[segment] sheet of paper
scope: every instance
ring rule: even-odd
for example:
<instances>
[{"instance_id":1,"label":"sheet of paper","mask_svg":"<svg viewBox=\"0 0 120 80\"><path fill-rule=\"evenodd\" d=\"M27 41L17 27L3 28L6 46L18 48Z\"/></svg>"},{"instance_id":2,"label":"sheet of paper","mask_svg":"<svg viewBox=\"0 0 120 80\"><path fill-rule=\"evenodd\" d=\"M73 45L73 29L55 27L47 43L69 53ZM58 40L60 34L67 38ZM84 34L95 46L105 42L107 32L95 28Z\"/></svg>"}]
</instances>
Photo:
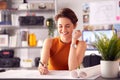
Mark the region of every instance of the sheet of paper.
<instances>
[{"instance_id":1,"label":"sheet of paper","mask_svg":"<svg viewBox=\"0 0 120 80\"><path fill-rule=\"evenodd\" d=\"M108 0L110 1L105 1L95 2L91 2L90 5L90 24L94 25L99 24L112 24L116 22L116 13L117 15L116 10L117 7L116 6L116 1L112 0Z\"/></svg>"}]
</instances>

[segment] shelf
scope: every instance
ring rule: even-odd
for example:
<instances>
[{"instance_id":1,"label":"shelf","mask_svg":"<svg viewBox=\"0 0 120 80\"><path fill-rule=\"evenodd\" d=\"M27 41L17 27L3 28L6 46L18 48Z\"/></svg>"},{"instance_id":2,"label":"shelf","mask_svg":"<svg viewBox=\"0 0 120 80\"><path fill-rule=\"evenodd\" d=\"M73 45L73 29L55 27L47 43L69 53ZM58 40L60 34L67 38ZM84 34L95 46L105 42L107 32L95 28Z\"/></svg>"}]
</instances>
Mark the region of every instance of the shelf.
<instances>
[{"instance_id":1,"label":"shelf","mask_svg":"<svg viewBox=\"0 0 120 80\"><path fill-rule=\"evenodd\" d=\"M27 29L25 28L30 29L28 28L33 29L47 29L47 27L45 26L37 25L33 26L35 25L22 26L18 26L8 25L0 25L0 28L6 28L19 29L25 29L23 28Z\"/></svg>"},{"instance_id":2,"label":"shelf","mask_svg":"<svg viewBox=\"0 0 120 80\"><path fill-rule=\"evenodd\" d=\"M11 49L15 50L15 57L19 57L21 60L21 62L23 62L22 59L26 58L27 59L32 59L32 62L36 57L40 57L41 50L42 48L43 42L49 35L48 36L49 27L46 26L47 19L52 18L54 17L57 11L57 7L56 2L57 4L56 0L29 0L31 1L27 3L35 3L39 4L39 2L42 8L42 6L41 1L47 4L49 2L53 4L53 6L47 5L46 5L47 7L43 9L35 5L35 8L30 7L32 8L22 6L20 2L17 0L7 0L10 6L8 8L10 9L0 10L1 16L0 28L1 34L5 33L8 34L6 39L7 45L0 45L0 49L2 50L7 49ZM21 22L26 22L24 23L26 24L21 24L19 16L20 17L24 16L22 17L29 16L35 16L39 17L40 16L44 16L44 22L42 19L40 22L36 22L40 24L34 25L35 24L31 25L27 24L26 23L29 23L29 18L27 22L26 19L23 21ZM35 35L35 40L37 44L37 46L35 47L29 47L29 42L28 44L31 34ZM34 64L33 67L28 67L28 68L20 66L20 67L5 68L6 70L23 69L37 69L37 66L36 68ZM28 41L25 43L21 42L23 41ZM21 6L24 8L20 8L20 4ZM34 37L33 35L32 35L32 40ZM26 47L21 47L23 46L28 46ZM41 40L40 44L38 41L40 41ZM2 39L1 43L3 41ZM2 70L4 68L3 66ZM7 17L2 17L5 16ZM19 7L19 11L18 9ZM14 3L16 4L13 4ZM56 27L55 28L56 30ZM33 54L34 53L36 54Z\"/></svg>"},{"instance_id":3,"label":"shelf","mask_svg":"<svg viewBox=\"0 0 120 80\"><path fill-rule=\"evenodd\" d=\"M5 49L39 49L43 47L0 47L0 48Z\"/></svg>"},{"instance_id":4,"label":"shelf","mask_svg":"<svg viewBox=\"0 0 120 80\"><path fill-rule=\"evenodd\" d=\"M47 29L47 27L46 26L42 26L38 25L39 26L35 25L37 26L32 25L34 26L31 25L29 26L19 26L19 28L24 28L37 29Z\"/></svg>"},{"instance_id":5,"label":"shelf","mask_svg":"<svg viewBox=\"0 0 120 80\"><path fill-rule=\"evenodd\" d=\"M40 9L38 10L15 10L11 12L54 12L56 10L52 9Z\"/></svg>"},{"instance_id":6,"label":"shelf","mask_svg":"<svg viewBox=\"0 0 120 80\"><path fill-rule=\"evenodd\" d=\"M0 69L11 70L19 70L23 69L30 70L37 70L38 68L34 66L32 67L18 67L6 68L0 68Z\"/></svg>"},{"instance_id":7,"label":"shelf","mask_svg":"<svg viewBox=\"0 0 120 80\"><path fill-rule=\"evenodd\" d=\"M11 29L16 28L14 29L18 28L18 27L10 25L5 25L7 24L3 25L0 25L0 28L13 28Z\"/></svg>"},{"instance_id":8,"label":"shelf","mask_svg":"<svg viewBox=\"0 0 120 80\"><path fill-rule=\"evenodd\" d=\"M10 13L14 13L27 12L38 12L42 13L47 12L55 12L55 9L45 9L33 10L28 10L30 9L26 10L11 10L5 9L7 10L0 10L1 11L9 11Z\"/></svg>"}]
</instances>

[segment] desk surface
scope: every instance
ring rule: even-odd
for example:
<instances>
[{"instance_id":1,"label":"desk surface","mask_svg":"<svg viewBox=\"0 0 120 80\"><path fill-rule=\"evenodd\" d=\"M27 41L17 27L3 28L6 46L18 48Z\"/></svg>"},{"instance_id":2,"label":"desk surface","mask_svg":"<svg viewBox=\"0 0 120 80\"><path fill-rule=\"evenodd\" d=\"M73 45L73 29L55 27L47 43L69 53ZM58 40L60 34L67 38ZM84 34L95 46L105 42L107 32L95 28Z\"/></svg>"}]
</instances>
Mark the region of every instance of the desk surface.
<instances>
[{"instance_id":1,"label":"desk surface","mask_svg":"<svg viewBox=\"0 0 120 80\"><path fill-rule=\"evenodd\" d=\"M4 72L0 72L0 78L1 80L5 79L9 79L13 80L14 78L14 80L19 79L35 79L39 80L44 79L44 80L49 79L53 80L54 79L73 79L78 80L83 79L87 80L85 79L100 80L120 80L120 78L118 79L105 79L101 77L100 78L100 74L96 74L100 72L101 71L97 70L101 68L98 66L90 68L84 68L79 70L86 72L88 75L92 75L91 76L84 78L73 78L71 75L71 71L65 70L50 70L48 74L46 75L40 75L39 71L37 70L33 70L23 69L11 70L7 70ZM97 73L95 73L96 71Z\"/></svg>"},{"instance_id":2,"label":"desk surface","mask_svg":"<svg viewBox=\"0 0 120 80\"><path fill-rule=\"evenodd\" d=\"M0 75L0 79L15 79L13 78L18 79L83 79L81 78L74 78L70 75L70 71L63 70L57 71L56 70L48 71L50 72L46 75L40 75L39 71L37 70L9 70L5 72L1 72ZM94 76L86 79L97 79L95 78L99 77L99 75Z\"/></svg>"}]
</instances>

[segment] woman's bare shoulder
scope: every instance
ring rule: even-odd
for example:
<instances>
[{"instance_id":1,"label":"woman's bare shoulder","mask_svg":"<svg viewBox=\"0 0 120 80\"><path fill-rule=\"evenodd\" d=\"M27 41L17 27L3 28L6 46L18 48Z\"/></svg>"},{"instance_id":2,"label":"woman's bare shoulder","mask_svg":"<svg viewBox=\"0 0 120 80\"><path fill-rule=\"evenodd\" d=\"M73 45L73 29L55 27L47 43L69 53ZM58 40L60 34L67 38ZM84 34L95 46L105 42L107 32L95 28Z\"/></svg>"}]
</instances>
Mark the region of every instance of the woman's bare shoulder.
<instances>
[{"instance_id":1,"label":"woman's bare shoulder","mask_svg":"<svg viewBox=\"0 0 120 80\"><path fill-rule=\"evenodd\" d=\"M49 47L51 47L53 38L47 38L44 40L43 47L51 48Z\"/></svg>"},{"instance_id":2,"label":"woman's bare shoulder","mask_svg":"<svg viewBox=\"0 0 120 80\"><path fill-rule=\"evenodd\" d=\"M46 38L44 41L44 45L52 45L53 38Z\"/></svg>"},{"instance_id":3,"label":"woman's bare shoulder","mask_svg":"<svg viewBox=\"0 0 120 80\"><path fill-rule=\"evenodd\" d=\"M43 41L48 42L52 42L53 38L47 38Z\"/></svg>"},{"instance_id":4,"label":"woman's bare shoulder","mask_svg":"<svg viewBox=\"0 0 120 80\"><path fill-rule=\"evenodd\" d=\"M59 37L53 37L51 38L47 38L43 41L45 42L52 43L53 40Z\"/></svg>"}]
</instances>

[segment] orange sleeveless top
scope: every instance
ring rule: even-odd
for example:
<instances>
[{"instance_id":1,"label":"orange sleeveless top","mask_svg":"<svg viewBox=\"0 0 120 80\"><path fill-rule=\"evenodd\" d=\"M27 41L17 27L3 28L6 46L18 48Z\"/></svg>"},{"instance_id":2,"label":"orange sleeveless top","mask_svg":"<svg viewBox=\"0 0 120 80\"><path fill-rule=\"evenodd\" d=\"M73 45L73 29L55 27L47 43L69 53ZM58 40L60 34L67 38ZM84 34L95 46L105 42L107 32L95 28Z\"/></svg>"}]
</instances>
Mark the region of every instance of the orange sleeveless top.
<instances>
[{"instance_id":1,"label":"orange sleeveless top","mask_svg":"<svg viewBox=\"0 0 120 80\"><path fill-rule=\"evenodd\" d=\"M51 70L68 70L68 58L69 54L70 46L71 43L63 43L60 39L60 37L57 37L53 39L52 44L50 51L50 57L48 63L48 69Z\"/></svg>"}]
</instances>

